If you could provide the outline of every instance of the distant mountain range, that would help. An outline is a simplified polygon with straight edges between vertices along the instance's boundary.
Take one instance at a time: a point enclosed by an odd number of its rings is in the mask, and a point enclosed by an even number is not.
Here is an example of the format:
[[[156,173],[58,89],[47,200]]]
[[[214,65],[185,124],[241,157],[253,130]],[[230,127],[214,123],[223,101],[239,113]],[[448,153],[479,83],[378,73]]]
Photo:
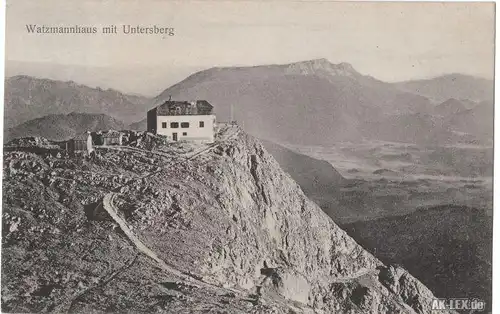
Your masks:
[[[447,143],[459,141],[474,141],[475,135],[453,133],[454,127],[447,122],[452,117],[446,116],[444,125],[441,117],[434,117],[436,99],[429,99],[429,94],[419,93],[410,89],[407,85],[386,83],[369,76],[362,75],[347,63],[333,64],[324,59],[319,59],[283,65],[276,65],[236,68],[214,68],[194,74],[183,81],[169,88],[155,98],[155,103],[160,103],[170,97],[182,99],[197,97],[207,99],[215,104],[219,119],[229,119],[232,105],[233,116],[249,132],[263,138],[270,138],[277,142],[318,145],[329,145],[342,140],[357,141],[361,139],[377,139],[418,143]],[[491,98],[493,82],[466,76],[458,76],[459,80],[447,77],[434,79],[439,86],[432,96],[439,100],[446,97],[455,89],[462,91],[456,97],[476,99],[487,101]],[[480,88],[484,93],[482,100],[476,92],[467,93],[470,87],[482,84]],[[430,86],[434,80],[425,83]]]
[[[493,81],[482,78],[480,78],[454,73],[430,79],[408,81],[395,84],[402,89],[417,94],[434,99],[439,103],[451,98],[466,99],[478,102],[484,101],[493,102],[494,93],[493,86]]]
[[[425,97],[402,91],[392,85],[361,74],[348,63],[333,64],[324,59],[320,59],[283,65],[272,65],[236,68],[214,68],[194,74],[183,81],[169,88],[155,98],[155,103],[160,103],[171,96],[176,99],[203,98],[215,103],[218,119],[229,120],[233,106],[233,117],[250,133],[262,138],[269,138],[277,142],[287,142],[303,144],[332,144],[342,140],[358,140],[363,137],[359,127],[365,121],[391,113],[418,111],[423,107],[429,107],[430,103]]]
[[[400,83],[387,83],[359,73],[348,63],[332,64],[326,58],[281,65],[269,65],[250,67],[213,68],[195,73],[184,80],[168,88],[153,99],[132,95],[126,95],[114,90],[104,90],[66,82],[18,76],[7,79],[5,98],[5,127],[12,127],[33,119],[52,114],[66,114],[76,112],[111,115],[132,129],[146,130],[145,112],[150,108],[168,99],[206,99],[214,105],[218,121],[236,120],[250,134],[276,142],[317,145],[331,145],[344,140],[355,141],[376,139],[417,143],[443,143],[485,141],[492,139],[492,106],[493,82],[464,75],[445,76],[433,79]],[[26,126],[19,126],[14,134],[30,134]]]
[[[493,138],[494,116],[494,107],[492,102],[484,101],[471,108],[460,111],[453,115],[449,116],[449,122],[454,130],[470,134],[476,134],[479,138],[488,139],[492,142]]]
[[[24,122],[52,114],[67,114],[73,112],[79,112],[97,114],[103,113],[115,117],[128,123],[141,119],[148,107],[149,98],[133,95],[126,95],[111,89],[103,90],[99,88],[91,88],[71,81],[67,82],[36,78],[28,76],[14,76],[5,80],[5,97],[4,101],[5,123],[6,128],[14,127]]]
[[[438,105],[428,112],[409,113],[398,115],[390,115],[368,121],[361,125],[360,130],[367,138],[390,141],[433,145],[459,143],[486,143],[491,144],[493,140],[493,103],[484,101],[468,109],[465,102],[454,99],[450,99]]]
[[[74,112],[66,115],[62,114],[50,115],[27,121],[13,128],[5,130],[4,137],[4,143],[14,138],[33,136],[39,136],[55,141],[68,140],[78,134],[81,134],[87,131],[110,130],[121,130],[127,128],[125,123],[104,114],[98,114],[76,113]]]

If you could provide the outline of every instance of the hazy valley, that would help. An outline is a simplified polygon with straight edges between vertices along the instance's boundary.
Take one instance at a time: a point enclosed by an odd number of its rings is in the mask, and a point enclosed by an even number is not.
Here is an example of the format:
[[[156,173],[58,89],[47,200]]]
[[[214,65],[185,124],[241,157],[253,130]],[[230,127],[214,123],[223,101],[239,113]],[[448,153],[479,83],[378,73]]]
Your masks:
[[[339,217],[347,220],[370,219],[376,217],[410,212],[422,206],[454,205],[484,208],[491,214],[492,206],[493,147],[473,145],[426,146],[405,143],[383,142],[372,142],[368,143],[345,143],[326,148],[314,146],[299,146],[290,144],[285,146],[300,153],[330,162],[341,175],[350,180],[340,190],[343,200],[359,210],[358,216],[351,210],[352,216]],[[329,198],[325,197],[325,203]]]

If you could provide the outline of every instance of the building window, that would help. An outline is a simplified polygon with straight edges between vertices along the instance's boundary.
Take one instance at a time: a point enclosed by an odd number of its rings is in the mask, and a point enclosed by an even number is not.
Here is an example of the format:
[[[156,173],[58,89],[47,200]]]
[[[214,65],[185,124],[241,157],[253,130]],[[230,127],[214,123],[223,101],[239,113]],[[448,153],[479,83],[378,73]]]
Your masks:
[[[171,128],[178,128],[179,127],[179,123],[177,122],[171,122],[170,125]]]
[[[181,124],[181,128],[189,128],[189,122],[182,122]]]
[[[199,127],[202,128],[204,127],[204,121],[199,121]]]
[[[183,136],[187,136],[187,132],[183,132],[182,134]]]
[[[167,128],[167,123],[166,122],[162,122],[162,128],[165,128],[163,129]]]

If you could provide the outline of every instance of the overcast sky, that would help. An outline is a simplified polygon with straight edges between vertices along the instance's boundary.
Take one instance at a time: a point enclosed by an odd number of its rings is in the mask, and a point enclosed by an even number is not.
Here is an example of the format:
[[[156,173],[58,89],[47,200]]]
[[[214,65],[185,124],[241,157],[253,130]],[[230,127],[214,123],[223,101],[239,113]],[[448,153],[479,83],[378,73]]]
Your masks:
[[[214,66],[253,65],[290,62],[327,57],[332,63],[349,62],[360,72],[387,81],[394,81],[431,77],[446,73],[458,72],[492,79],[494,63],[494,5],[490,3],[361,3],[278,1],[270,2],[256,1],[219,1],[191,2],[139,1],[45,1],[9,0],[7,6],[6,51],[8,76],[21,73],[62,79],[71,79],[92,85],[100,84],[131,92],[154,94],[174,83],[193,71]],[[99,28],[112,24],[126,24],[175,28],[175,36],[145,35],[128,35],[122,34],[108,35],[27,34],[26,23],[53,26],[95,26]]]

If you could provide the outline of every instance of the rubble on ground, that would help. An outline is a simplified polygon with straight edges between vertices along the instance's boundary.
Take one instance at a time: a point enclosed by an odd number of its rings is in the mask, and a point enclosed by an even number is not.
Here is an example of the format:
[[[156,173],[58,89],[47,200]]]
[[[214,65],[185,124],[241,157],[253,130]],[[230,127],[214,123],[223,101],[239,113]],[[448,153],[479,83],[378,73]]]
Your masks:
[[[22,138],[17,138],[12,140],[6,144],[7,146],[24,147],[52,147],[52,146],[56,147],[57,145],[45,138],[41,137],[26,137]]]
[[[48,154],[12,151],[4,155],[2,312],[56,312],[87,313],[91,312],[242,313],[427,313],[432,293],[404,270],[397,269],[383,274],[384,265],[361,247],[343,231],[315,204],[306,197],[300,188],[255,139],[233,126],[219,137],[221,141],[212,146],[187,143],[164,144],[159,137],[136,133],[135,149],[99,149],[99,158],[58,158]],[[183,276],[162,270],[155,261],[143,255],[111,218],[99,212],[100,200],[112,191],[118,194],[114,206],[136,236],[166,264],[180,272]]]

